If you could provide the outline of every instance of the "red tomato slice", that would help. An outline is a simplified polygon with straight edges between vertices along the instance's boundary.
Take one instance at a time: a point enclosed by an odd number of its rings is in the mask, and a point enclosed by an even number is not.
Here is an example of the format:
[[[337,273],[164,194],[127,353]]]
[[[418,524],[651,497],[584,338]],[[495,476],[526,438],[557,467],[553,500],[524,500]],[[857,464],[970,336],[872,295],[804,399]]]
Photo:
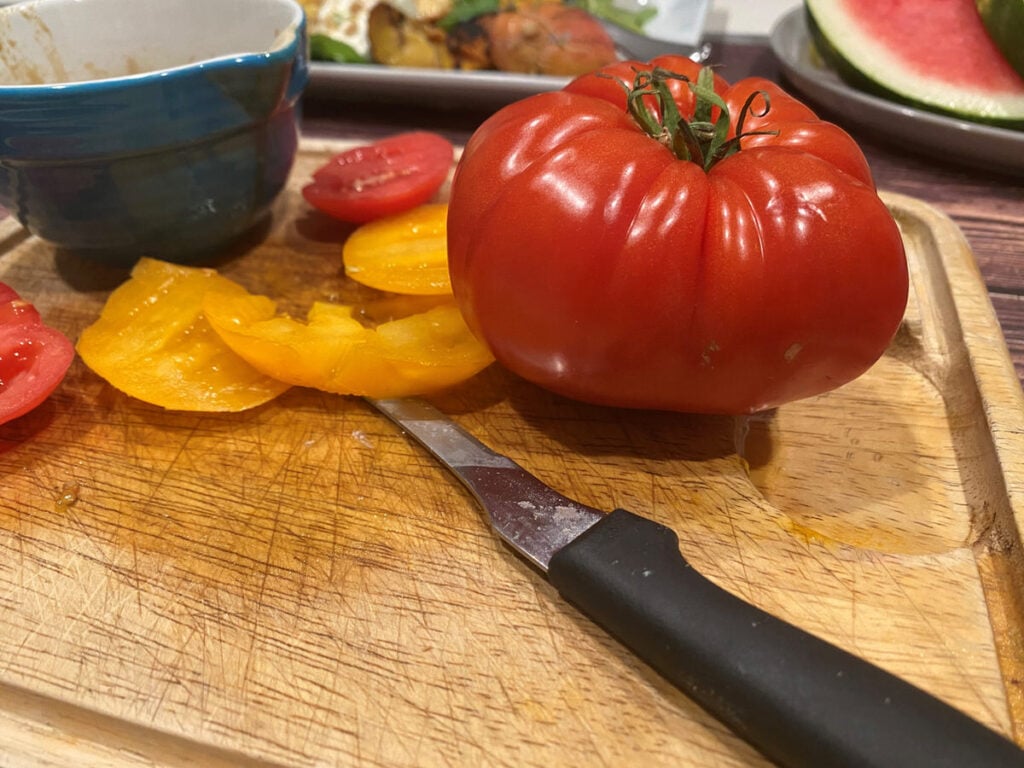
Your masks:
[[[0,283],[0,424],[26,414],[47,399],[63,379],[75,355],[71,342],[61,332],[44,325],[35,307],[21,299],[15,291],[5,284]]]
[[[448,177],[454,155],[453,145],[441,136],[424,130],[396,135],[370,145],[353,148],[337,155],[314,173],[312,182],[301,190],[308,203],[331,216],[351,223],[360,223],[409,210],[430,200]]]

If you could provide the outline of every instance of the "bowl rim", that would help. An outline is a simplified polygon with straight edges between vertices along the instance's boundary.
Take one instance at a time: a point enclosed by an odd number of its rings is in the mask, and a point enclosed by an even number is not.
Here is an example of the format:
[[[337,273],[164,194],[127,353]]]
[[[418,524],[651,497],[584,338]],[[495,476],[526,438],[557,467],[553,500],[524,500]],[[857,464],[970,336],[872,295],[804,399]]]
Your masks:
[[[0,84],[0,96],[7,96],[36,94],[43,96],[69,91],[98,93],[126,86],[170,81],[237,66],[269,66],[280,60],[295,58],[299,44],[308,45],[305,32],[307,22],[304,7],[296,0],[281,0],[284,4],[293,6],[293,17],[279,33],[274,42],[264,50],[231,52],[186,63],[127,75],[64,81],[57,83]],[[0,17],[20,5],[58,4],[59,0],[25,0],[7,5],[0,5]]]

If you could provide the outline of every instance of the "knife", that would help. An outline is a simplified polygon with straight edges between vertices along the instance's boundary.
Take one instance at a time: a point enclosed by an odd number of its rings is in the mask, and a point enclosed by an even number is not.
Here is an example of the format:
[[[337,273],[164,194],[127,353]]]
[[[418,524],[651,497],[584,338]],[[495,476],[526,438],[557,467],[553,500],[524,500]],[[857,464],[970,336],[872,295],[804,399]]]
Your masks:
[[[666,526],[619,508],[607,514],[559,494],[509,458],[490,449],[427,402],[414,399],[385,399],[368,401],[424,446],[466,486],[490,517],[493,528],[504,541],[550,580],[559,593],[691,698],[770,759],[787,768],[986,768],[1024,766],[1024,752],[1013,742],[915,686],[740,599],[703,577],[680,553],[678,536]]]

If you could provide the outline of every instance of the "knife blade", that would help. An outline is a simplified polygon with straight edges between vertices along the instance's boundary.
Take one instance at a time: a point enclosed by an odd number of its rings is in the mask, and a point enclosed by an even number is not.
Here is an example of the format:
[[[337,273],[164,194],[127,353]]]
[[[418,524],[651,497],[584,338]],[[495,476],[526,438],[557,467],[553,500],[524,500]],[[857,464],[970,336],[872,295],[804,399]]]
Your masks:
[[[424,400],[406,399],[368,400],[431,453],[459,479],[489,515],[492,527],[507,544],[548,578],[560,594],[715,717],[773,761],[788,768],[984,768],[1024,765],[1024,752],[1014,742],[912,684],[745,601],[703,577],[681,554],[678,536],[666,526],[619,508],[607,514],[559,494],[510,458],[495,452]]]

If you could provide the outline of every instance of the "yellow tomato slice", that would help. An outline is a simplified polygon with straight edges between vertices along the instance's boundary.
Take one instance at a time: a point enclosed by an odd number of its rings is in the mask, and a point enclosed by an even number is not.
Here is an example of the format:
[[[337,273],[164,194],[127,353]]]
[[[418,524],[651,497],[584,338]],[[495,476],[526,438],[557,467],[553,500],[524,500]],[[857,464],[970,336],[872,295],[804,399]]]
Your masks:
[[[259,372],[231,350],[214,331],[202,313],[203,294],[214,287],[222,295],[247,295],[245,289],[210,269],[186,267],[144,258],[134,267],[130,279],[112,292],[97,321],[84,330],[75,346],[81,358],[96,373],[118,389],[138,399],[172,410],[197,411],[240,411],[265,403],[289,388],[288,384]]]
[[[395,397],[432,392],[468,379],[494,361],[489,351],[471,334],[454,302],[449,299],[425,311],[392,319],[371,328],[356,319],[362,312],[358,306],[314,302],[305,323],[277,313],[276,303],[267,297],[234,293],[208,293],[203,307],[207,318],[228,345],[254,367],[296,385],[312,387],[333,393],[377,397]]]
[[[447,204],[431,204],[420,206],[407,212],[379,219],[361,226],[348,237],[344,245],[342,254],[346,275],[354,280],[372,288],[402,294],[425,295],[451,294],[447,260]]]

